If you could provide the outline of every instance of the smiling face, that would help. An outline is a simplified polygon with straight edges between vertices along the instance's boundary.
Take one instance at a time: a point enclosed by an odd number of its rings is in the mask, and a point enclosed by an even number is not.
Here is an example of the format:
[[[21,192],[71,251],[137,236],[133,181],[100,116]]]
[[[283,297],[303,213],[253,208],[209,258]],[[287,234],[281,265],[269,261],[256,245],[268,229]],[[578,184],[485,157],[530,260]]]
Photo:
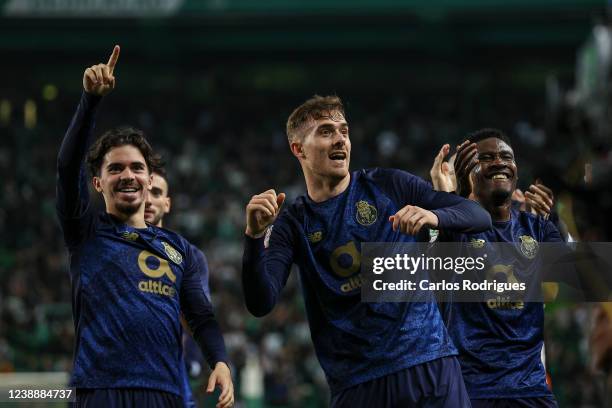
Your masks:
[[[163,226],[162,221],[165,214],[169,213],[170,209],[170,197],[168,197],[168,185],[166,180],[160,175],[156,173],[152,173],[152,184],[147,196],[145,207],[145,221],[151,224],[159,227]]]
[[[512,194],[516,188],[517,180],[517,168],[512,148],[505,142],[501,139],[493,137],[479,141],[477,144],[479,165],[474,170],[473,176],[474,186],[474,192],[479,201],[493,202],[499,205],[511,199]]]
[[[118,147],[111,148],[104,156],[99,176],[93,178],[94,188],[103,195],[108,213],[121,217],[131,216],[144,208],[147,191],[150,187],[151,179],[144,157],[138,148],[132,145],[123,145]]]
[[[304,126],[303,136],[294,140],[291,144],[291,150],[301,163],[304,172],[307,177],[311,176],[317,179],[341,180],[348,176],[349,168],[351,147],[348,124],[343,114],[338,111],[332,111],[316,120],[312,119]]]

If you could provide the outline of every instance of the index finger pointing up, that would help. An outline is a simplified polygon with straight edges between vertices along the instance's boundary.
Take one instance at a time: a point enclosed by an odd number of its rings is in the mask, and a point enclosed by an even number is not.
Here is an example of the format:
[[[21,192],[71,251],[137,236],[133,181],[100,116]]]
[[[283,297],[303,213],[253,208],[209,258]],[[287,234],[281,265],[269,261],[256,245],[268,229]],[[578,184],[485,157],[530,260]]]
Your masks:
[[[107,65],[109,68],[110,74],[112,75],[120,53],[120,47],[116,44],[111,55],[108,61]]]

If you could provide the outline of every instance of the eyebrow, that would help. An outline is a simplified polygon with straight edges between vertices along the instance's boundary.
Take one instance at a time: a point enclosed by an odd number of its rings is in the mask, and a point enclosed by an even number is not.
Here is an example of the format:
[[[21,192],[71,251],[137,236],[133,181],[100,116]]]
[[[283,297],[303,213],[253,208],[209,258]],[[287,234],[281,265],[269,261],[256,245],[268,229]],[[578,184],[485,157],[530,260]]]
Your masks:
[[[320,124],[317,128],[317,130],[328,128],[336,128],[336,126],[338,126],[342,128],[347,127],[348,127],[348,123],[346,122],[342,122],[337,125],[332,123],[326,123]]]
[[[509,148],[503,148],[499,150],[490,150],[479,152],[477,153],[479,154],[483,154],[508,153],[514,154],[513,150]]]
[[[124,167],[126,166],[122,163],[120,162],[111,162],[106,166],[107,168],[118,167]],[[145,167],[145,163],[144,163],[140,161],[130,162],[129,166],[132,167],[136,166]]]

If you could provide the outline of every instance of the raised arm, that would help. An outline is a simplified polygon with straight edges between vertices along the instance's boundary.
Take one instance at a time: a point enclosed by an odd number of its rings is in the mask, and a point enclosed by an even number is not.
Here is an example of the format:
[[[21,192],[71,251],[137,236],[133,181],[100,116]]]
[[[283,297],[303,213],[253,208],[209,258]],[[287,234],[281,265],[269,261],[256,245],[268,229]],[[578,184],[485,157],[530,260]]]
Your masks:
[[[286,195],[282,192],[277,196],[274,190],[269,190],[261,194],[253,196],[246,208],[247,227],[245,233],[245,245],[243,257],[242,280],[246,306],[253,315],[260,317],[269,313],[277,302],[278,297],[288,278],[293,260],[293,235],[289,227],[282,218],[277,223],[273,225],[279,214]]]
[[[93,141],[93,135],[97,107],[102,97],[110,92],[115,86],[114,70],[119,54],[119,46],[115,46],[107,64],[99,64],[86,69],[83,76],[83,86],[84,90],[81,99],[60,147],[57,162],[57,211],[67,242],[71,244],[78,240],[79,225],[89,206],[88,177],[84,163],[87,152]]]

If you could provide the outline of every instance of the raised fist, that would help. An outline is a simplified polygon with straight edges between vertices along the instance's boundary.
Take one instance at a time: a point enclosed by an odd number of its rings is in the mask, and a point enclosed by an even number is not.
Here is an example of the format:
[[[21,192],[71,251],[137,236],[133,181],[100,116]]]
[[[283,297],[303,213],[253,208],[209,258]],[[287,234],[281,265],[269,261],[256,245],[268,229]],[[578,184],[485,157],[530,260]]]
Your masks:
[[[260,194],[253,196],[246,207],[246,220],[247,224],[245,234],[252,238],[258,238],[262,236],[268,226],[272,224],[276,219],[279,213],[283,203],[286,197],[284,193],[277,194],[273,188]]]

